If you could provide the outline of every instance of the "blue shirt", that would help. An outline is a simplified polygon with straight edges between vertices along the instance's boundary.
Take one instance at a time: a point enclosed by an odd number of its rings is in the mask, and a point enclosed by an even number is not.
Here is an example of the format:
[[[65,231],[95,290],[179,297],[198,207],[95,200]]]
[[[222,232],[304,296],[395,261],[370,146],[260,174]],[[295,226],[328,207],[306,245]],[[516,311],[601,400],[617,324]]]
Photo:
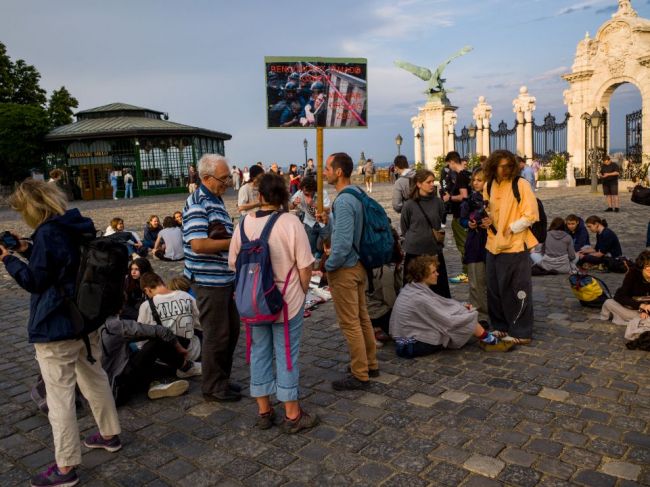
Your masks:
[[[619,239],[611,229],[605,228],[601,233],[597,234],[596,241],[595,250],[604,254],[615,258],[622,256],[622,250]]]
[[[533,168],[527,165],[522,169],[520,176],[526,180],[530,183],[532,189],[534,190],[536,189],[535,178],[535,174]]]
[[[350,194],[339,194],[333,204],[329,223],[331,227],[331,252],[326,262],[325,267],[326,271],[334,271],[340,268],[347,268],[355,266],[359,260],[359,256],[355,248],[359,250],[363,228],[363,207],[361,202],[354,196]],[[353,190],[361,192],[361,190],[353,186]]]
[[[184,275],[199,286],[220,287],[230,285],[234,280],[235,276],[233,271],[229,270],[228,263],[228,252],[224,251],[211,254],[195,253],[191,247],[191,241],[195,239],[208,238],[208,228],[211,223],[216,222],[222,223],[231,236],[233,232],[233,224],[222,199],[211,192],[202,183],[198,189],[187,198],[183,213],[183,239],[185,260]]]

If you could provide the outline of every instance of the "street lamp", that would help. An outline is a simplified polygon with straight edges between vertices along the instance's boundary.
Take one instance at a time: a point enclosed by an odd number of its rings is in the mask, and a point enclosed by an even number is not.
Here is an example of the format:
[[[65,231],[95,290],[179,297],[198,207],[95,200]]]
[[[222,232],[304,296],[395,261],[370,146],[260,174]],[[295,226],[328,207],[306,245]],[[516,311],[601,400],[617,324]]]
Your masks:
[[[308,142],[306,138],[303,140],[303,144],[305,152],[305,168],[307,165],[308,155],[307,150],[308,152]]]
[[[598,147],[598,140],[599,130],[603,117],[601,113],[596,108],[591,115],[587,113],[583,114],[581,118],[586,122],[589,121],[592,131],[592,142],[589,156],[591,160],[591,192],[597,193],[598,176],[597,171],[597,166],[600,159],[600,147]]]
[[[473,123],[469,125],[468,132],[470,138],[474,138],[476,134],[476,127]]]
[[[403,141],[402,135],[398,134],[395,139],[395,142],[397,146],[398,151],[398,155],[402,154],[401,153],[401,145]]]

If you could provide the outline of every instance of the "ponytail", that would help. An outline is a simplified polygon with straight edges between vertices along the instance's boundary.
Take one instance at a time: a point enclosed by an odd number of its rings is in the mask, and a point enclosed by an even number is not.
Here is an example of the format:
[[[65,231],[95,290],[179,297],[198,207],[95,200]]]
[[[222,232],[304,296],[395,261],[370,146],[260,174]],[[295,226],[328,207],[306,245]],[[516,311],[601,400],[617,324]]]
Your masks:
[[[595,224],[599,224],[606,228],[608,227],[608,225],[606,219],[602,218],[602,219],[596,215],[592,215],[587,218],[585,222],[588,224],[594,225]]]

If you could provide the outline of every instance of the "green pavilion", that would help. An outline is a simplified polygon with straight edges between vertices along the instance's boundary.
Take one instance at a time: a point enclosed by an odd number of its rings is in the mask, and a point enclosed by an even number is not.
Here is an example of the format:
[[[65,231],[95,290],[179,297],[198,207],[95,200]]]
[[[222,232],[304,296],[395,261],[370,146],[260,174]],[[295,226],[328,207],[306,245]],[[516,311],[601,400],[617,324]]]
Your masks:
[[[107,105],[78,112],[74,123],[55,128],[46,137],[48,171],[56,167],[64,170],[69,184],[76,189],[77,196],[85,200],[112,198],[112,190],[108,176],[115,170],[119,175],[119,195],[123,195],[124,188],[123,175],[127,168],[134,177],[134,195],[144,195],[179,192],[186,190],[189,167],[196,164],[204,153],[216,153],[225,155],[224,141],[232,139],[230,134],[168,121],[168,113],[121,103]]]

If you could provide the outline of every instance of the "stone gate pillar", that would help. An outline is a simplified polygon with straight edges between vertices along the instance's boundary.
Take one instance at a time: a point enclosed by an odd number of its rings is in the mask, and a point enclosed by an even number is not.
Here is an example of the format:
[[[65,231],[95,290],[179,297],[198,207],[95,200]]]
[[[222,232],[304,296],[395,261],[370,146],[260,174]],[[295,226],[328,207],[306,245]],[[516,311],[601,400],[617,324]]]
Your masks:
[[[473,110],[473,116],[477,129],[476,138],[477,148],[476,150],[478,155],[482,155],[489,156],[490,152],[490,120],[492,112],[492,108],[485,100],[485,96],[480,96],[477,104]]]
[[[526,86],[522,86],[519,91],[519,95],[513,102],[513,110],[517,118],[517,151],[519,155],[530,161],[533,157],[533,112],[536,108],[536,98],[530,95]]]
[[[445,123],[449,116],[447,113],[456,111],[457,107],[451,105],[440,101],[429,101],[425,106],[419,109],[419,117],[423,120],[424,142],[424,162],[427,169],[433,170],[436,162],[436,158],[440,156],[444,156],[447,143],[448,134],[448,130]]]
[[[445,114],[445,123],[447,130],[447,136],[444,154],[455,150],[455,128],[457,121],[457,114],[453,111],[447,111]]]

